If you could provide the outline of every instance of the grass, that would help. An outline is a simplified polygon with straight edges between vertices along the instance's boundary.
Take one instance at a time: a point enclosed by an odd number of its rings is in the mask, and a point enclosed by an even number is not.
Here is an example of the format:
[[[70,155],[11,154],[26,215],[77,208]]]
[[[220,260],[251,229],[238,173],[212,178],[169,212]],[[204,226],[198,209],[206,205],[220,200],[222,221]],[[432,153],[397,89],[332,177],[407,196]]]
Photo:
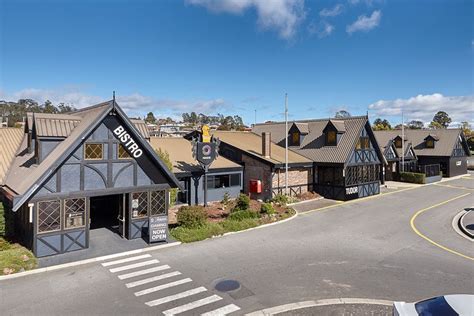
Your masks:
[[[31,252],[31,251],[20,245],[15,243],[11,243],[5,239],[3,237],[5,233],[5,222],[3,205],[0,202],[0,275],[2,275],[14,273],[29,270],[36,268],[37,264],[37,260]]]
[[[228,232],[234,232],[249,229],[264,224],[269,223],[268,218],[250,218],[236,219],[228,218],[221,222],[211,222],[207,221],[207,223],[199,227],[194,228],[190,228],[179,226],[170,230],[170,234],[177,240],[186,243],[203,240],[214,236],[218,236]],[[283,220],[295,214],[294,210],[290,209],[286,212],[279,215],[278,220]],[[276,221],[276,218],[272,217],[272,221]]]

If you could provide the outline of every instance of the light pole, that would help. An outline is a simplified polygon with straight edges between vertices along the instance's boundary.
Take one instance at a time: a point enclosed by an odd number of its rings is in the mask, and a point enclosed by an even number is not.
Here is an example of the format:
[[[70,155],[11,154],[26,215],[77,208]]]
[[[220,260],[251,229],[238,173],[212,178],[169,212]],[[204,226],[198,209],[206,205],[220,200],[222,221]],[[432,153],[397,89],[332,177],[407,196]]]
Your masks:
[[[287,93],[285,93],[285,141],[285,195],[288,195],[288,103],[287,105],[288,101]]]

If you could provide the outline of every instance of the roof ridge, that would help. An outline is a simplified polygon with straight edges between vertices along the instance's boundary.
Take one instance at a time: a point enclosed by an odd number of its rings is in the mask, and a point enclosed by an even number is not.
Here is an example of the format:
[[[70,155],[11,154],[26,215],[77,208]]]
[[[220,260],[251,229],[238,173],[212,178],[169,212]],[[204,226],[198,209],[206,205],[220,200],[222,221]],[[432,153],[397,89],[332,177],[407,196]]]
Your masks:
[[[367,116],[365,115],[361,115],[357,116],[353,116],[342,118],[330,117],[326,118],[310,119],[292,120],[288,120],[288,123],[306,123],[317,122],[333,120],[337,120],[342,121],[356,119],[367,118]],[[254,124],[254,126],[263,125],[281,124],[285,124],[285,121],[274,121],[272,122],[264,123],[260,123]]]

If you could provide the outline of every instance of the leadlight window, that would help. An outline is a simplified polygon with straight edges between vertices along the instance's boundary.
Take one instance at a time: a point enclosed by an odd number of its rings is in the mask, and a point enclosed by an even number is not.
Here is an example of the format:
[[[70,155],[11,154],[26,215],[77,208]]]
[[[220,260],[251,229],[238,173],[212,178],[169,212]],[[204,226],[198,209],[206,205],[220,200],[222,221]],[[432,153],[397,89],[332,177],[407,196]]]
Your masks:
[[[74,199],[68,199],[64,200],[64,223],[65,229],[76,228],[85,226],[85,221],[86,203],[85,198],[78,198]]]
[[[163,191],[152,191],[150,194],[150,216],[161,215],[165,215],[166,213],[166,191],[162,190]]]
[[[356,148],[357,149],[370,149],[370,142],[369,137],[360,137],[357,143]]]
[[[48,201],[42,201],[37,203],[38,213],[38,230],[37,228],[38,233],[43,233],[48,232],[57,231],[61,229],[61,205],[60,200],[50,200]]]
[[[428,139],[425,141],[426,147],[427,148],[434,148],[434,140],[432,139]]]
[[[337,145],[337,135],[336,131],[327,131],[326,134],[326,145],[333,146]]]
[[[103,159],[103,144],[99,144],[87,143],[89,144],[85,144],[84,151],[84,158],[88,160],[99,160]]]
[[[119,159],[129,159],[131,158],[130,154],[126,151],[125,147],[121,144],[119,144],[118,147],[118,151],[117,155]]]
[[[379,180],[379,175],[380,169],[379,165],[371,164],[373,165],[369,165],[351,166],[346,168],[346,176],[345,178],[346,182],[346,186],[354,185],[359,184],[370,182],[374,182]]]
[[[291,141],[290,146],[300,146],[300,133],[296,131],[291,133]]]
[[[131,193],[131,197],[132,217],[135,218],[139,218],[148,216],[148,192],[133,192],[135,193]]]
[[[401,148],[402,146],[402,140],[399,138],[398,137],[395,141],[395,147],[397,148]]]

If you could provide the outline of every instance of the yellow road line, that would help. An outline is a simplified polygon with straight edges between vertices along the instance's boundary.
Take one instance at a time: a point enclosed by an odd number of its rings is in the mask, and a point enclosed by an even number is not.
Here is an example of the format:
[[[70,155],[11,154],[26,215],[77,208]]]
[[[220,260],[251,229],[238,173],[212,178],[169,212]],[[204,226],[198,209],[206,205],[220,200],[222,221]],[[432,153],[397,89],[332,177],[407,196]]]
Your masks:
[[[474,189],[472,188],[463,187],[459,186],[455,186],[446,184],[440,184],[436,183],[433,185],[439,186],[452,188],[465,190],[474,191]]]
[[[416,234],[429,242],[434,245],[444,250],[454,254],[470,260],[474,261],[474,257],[471,257],[451,249],[436,242],[421,233],[416,227],[414,223],[416,218],[421,214],[426,211],[440,206],[461,198],[471,194],[472,193],[467,193],[462,195],[461,195],[442,202],[423,209],[416,212],[411,219],[410,222],[411,227]]]
[[[339,206],[342,204],[349,204],[359,202],[366,200],[388,195],[392,194],[406,191],[422,187],[424,186],[413,186],[415,187],[411,187],[395,191],[383,193],[366,197],[354,199],[355,200],[345,201],[337,201],[336,200],[337,204],[331,205],[324,207],[316,209],[300,212],[298,212],[298,215],[303,215],[314,212],[317,212],[331,208]]]

